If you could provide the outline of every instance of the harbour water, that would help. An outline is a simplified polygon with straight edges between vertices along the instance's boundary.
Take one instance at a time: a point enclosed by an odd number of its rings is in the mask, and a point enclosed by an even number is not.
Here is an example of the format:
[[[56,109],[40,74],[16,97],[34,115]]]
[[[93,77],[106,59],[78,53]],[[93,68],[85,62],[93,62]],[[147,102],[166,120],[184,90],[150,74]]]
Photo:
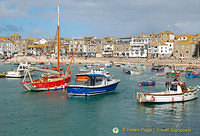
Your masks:
[[[149,135],[188,135],[197,136],[200,132],[200,99],[189,101],[184,103],[168,104],[146,105],[138,104],[135,96],[135,92],[140,90],[138,85],[138,81],[153,78],[157,81],[157,86],[153,87],[142,87],[142,91],[161,91],[165,89],[165,82],[173,79],[162,77],[156,77],[154,73],[150,71],[150,67],[146,67],[140,68],[144,69],[144,75],[126,75],[122,74],[122,69],[114,67],[115,68],[108,69],[113,78],[117,78],[122,79],[115,92],[103,95],[88,97],[68,97],[65,91],[47,92],[38,92],[40,93],[27,92],[20,86],[20,82],[23,79],[10,79],[4,78],[0,79],[0,136],[9,136],[13,135],[17,136],[21,136],[25,135],[30,136],[76,136],[111,136],[115,135],[126,136]],[[193,86],[200,85],[200,78],[186,79],[184,78],[184,74],[182,74],[182,80],[184,80],[188,86]],[[0,63],[0,72],[6,71],[15,67],[11,65]],[[78,65],[72,65],[71,69],[73,76],[78,72]],[[112,130],[116,126],[119,130],[118,134],[114,134]],[[178,131],[186,131],[186,128],[188,132],[175,132]],[[72,78],[72,83],[74,82],[74,78]]]

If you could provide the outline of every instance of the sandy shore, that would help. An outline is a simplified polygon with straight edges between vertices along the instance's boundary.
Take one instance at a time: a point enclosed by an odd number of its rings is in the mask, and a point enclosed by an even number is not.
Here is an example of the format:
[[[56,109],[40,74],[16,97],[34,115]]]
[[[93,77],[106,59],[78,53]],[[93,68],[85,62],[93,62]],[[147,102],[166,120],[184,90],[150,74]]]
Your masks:
[[[196,66],[200,67],[200,59],[192,60],[184,60],[166,59],[162,60],[158,59],[154,59],[138,58],[89,58],[85,59],[81,57],[75,57],[73,61],[73,63],[93,63],[98,62],[103,63],[107,63],[111,61],[113,61],[115,64],[119,63],[123,63],[128,64],[128,63],[135,64],[141,64],[152,65],[153,63],[155,64],[166,65],[183,66]],[[15,57],[17,58],[12,58],[7,60],[7,61],[14,62],[22,62],[29,61],[33,63],[42,62],[46,63],[50,62],[55,63],[57,62],[57,59],[53,58],[41,57]],[[70,62],[70,58],[66,57],[61,57],[60,60],[61,63],[68,63]]]

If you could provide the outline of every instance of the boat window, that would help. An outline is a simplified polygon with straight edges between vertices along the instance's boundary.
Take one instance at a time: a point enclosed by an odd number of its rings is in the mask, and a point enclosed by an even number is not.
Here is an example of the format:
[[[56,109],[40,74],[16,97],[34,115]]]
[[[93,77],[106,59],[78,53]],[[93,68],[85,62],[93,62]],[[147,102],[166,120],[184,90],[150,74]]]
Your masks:
[[[187,87],[186,86],[182,86],[182,90],[187,90]]]
[[[174,84],[170,85],[170,90],[173,91],[177,91],[177,85],[172,85]]]
[[[102,83],[103,79],[103,77],[96,77],[95,81],[95,85],[100,85]]]

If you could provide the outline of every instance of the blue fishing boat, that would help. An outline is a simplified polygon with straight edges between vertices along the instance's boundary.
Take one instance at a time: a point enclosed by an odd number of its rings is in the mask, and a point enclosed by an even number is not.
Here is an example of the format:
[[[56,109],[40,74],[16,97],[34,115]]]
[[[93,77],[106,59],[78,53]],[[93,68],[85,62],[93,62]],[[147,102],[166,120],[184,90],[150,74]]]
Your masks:
[[[139,82],[139,86],[155,86],[156,84],[156,82],[152,80],[148,81],[141,81]]]
[[[199,78],[199,74],[198,74],[194,72],[190,71],[186,73],[185,76],[187,78]]]
[[[152,67],[151,71],[154,72],[159,72],[164,71],[164,67],[159,66],[156,66]]]
[[[102,74],[92,74],[89,73],[85,74],[77,74],[76,77],[76,83],[73,85],[68,85],[67,87],[67,91],[68,95],[72,95],[85,96],[97,95],[106,93],[113,92],[117,86],[120,81],[120,79],[113,79]]]
[[[121,71],[126,74],[131,74],[131,71],[129,70],[125,70],[127,69]]]

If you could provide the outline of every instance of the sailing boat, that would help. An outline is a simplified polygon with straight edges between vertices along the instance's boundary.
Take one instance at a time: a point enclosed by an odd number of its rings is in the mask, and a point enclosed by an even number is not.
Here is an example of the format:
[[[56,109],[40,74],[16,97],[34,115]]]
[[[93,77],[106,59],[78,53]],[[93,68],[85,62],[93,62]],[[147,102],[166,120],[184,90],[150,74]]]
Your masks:
[[[59,5],[58,7],[58,16],[57,31],[58,35],[57,36],[57,71],[50,70],[46,69],[42,69],[34,67],[29,67],[25,74],[23,81],[21,82],[22,88],[23,86],[26,90],[31,91],[37,92],[38,91],[49,91],[65,89],[67,87],[67,83],[70,82],[71,78],[71,70],[68,74],[69,69],[73,59],[75,53],[79,44],[79,41],[78,43],[71,59],[66,72],[64,74],[60,74],[59,61],[59,45],[60,47],[59,38],[59,30],[60,26],[59,21]],[[32,78],[30,74],[29,70],[40,71],[40,72],[49,73],[52,75],[50,76],[46,76],[38,79],[32,80]],[[25,81],[27,76],[29,76],[30,80],[31,81]]]

